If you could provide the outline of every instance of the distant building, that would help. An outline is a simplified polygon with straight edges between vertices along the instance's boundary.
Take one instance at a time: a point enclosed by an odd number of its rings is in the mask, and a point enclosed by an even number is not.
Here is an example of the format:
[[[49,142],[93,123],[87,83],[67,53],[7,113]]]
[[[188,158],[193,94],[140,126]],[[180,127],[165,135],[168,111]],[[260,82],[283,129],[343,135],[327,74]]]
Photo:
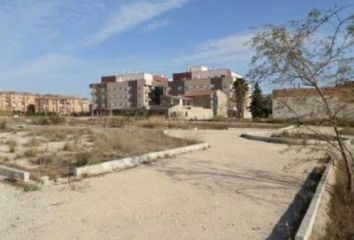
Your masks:
[[[323,102],[315,89],[311,88],[296,88],[292,89],[281,89],[273,90],[273,118],[280,119],[300,118],[311,119],[321,119],[326,118],[326,110],[324,107]],[[354,120],[354,82],[348,82],[337,86],[320,88],[326,98],[330,102],[330,106],[334,113],[335,111],[338,118],[345,119]]]
[[[165,96],[164,99],[170,99],[170,101],[163,101],[168,103],[172,100],[172,103],[168,110],[168,117],[189,120],[210,120],[216,117],[227,117],[227,98],[226,94],[219,90],[214,91],[212,90],[207,90],[203,91],[191,92],[184,96]]]
[[[210,70],[204,66],[199,66],[195,67],[189,67],[186,72],[176,73],[173,74],[173,80],[170,82],[168,82],[168,91],[169,95],[176,96],[187,96],[192,93],[194,94],[199,91],[203,92],[208,91],[214,91],[219,90],[226,94],[227,98],[227,110],[230,116],[235,115],[235,108],[236,104],[234,99],[233,84],[237,79],[242,77],[228,69],[214,69]],[[245,104],[244,115],[245,118],[251,118],[251,114],[249,109],[251,93],[251,87],[249,84],[249,90],[244,100]]]
[[[101,78],[101,83],[93,84],[90,85],[92,98],[92,109],[94,113],[105,112],[117,112],[128,109],[137,108],[143,108],[150,109],[156,105],[160,105],[161,97],[163,95],[167,92],[167,85],[168,79],[161,75],[155,75],[147,73],[134,73],[132,74],[119,74],[111,76],[105,76]]]
[[[37,112],[46,112],[57,113],[65,115],[67,115],[85,113],[89,113],[90,109],[90,105],[89,100],[77,97],[56,95],[39,95],[36,100]]]
[[[46,112],[50,112],[62,114],[89,113],[89,101],[84,98],[75,97],[71,97],[56,95],[43,95],[30,93],[26,92],[4,91],[0,91],[0,110],[4,111],[24,113]]]

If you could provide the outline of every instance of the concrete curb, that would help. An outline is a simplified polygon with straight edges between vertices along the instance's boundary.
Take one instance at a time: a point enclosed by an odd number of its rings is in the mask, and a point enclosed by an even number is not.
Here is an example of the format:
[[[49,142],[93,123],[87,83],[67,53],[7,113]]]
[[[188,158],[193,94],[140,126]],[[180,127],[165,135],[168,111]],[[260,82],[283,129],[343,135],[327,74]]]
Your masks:
[[[244,133],[239,136],[247,139],[266,142],[271,143],[282,144],[303,145],[305,144],[309,145],[314,145],[325,144],[328,142],[320,140],[305,139],[307,140],[301,139],[296,139],[289,137],[288,138],[284,137],[273,137],[267,132],[257,132],[253,133]],[[280,132],[285,130],[289,130],[294,128],[297,126],[289,126],[289,127],[278,129],[277,132]],[[346,144],[350,144],[350,139],[343,138],[342,141]],[[335,141],[329,141],[335,143],[337,142]]]
[[[0,165],[0,175],[4,176],[8,178],[15,179],[19,179],[25,182],[28,182],[30,177],[30,173],[25,171],[20,170]]]
[[[321,200],[325,191],[326,185],[329,177],[333,170],[333,163],[332,161],[328,163],[328,164],[325,171],[322,176],[317,186],[316,191],[313,197],[304,217],[302,220],[301,224],[295,236],[295,240],[306,240],[310,239],[315,221],[319,208]]]
[[[278,129],[277,131],[280,132],[289,130],[293,129],[297,127],[296,125],[290,125],[290,126]]]
[[[286,144],[301,145],[305,143],[301,140],[302,139],[298,140],[285,138],[279,138],[267,136],[263,136],[254,134],[250,134],[246,133],[247,134],[241,134],[240,136],[247,139],[253,140],[266,142],[271,143],[282,144]],[[309,143],[308,141],[307,143]]]
[[[155,160],[159,158],[169,157],[188,152],[206,149],[210,147],[210,145],[206,143],[202,143],[200,144],[196,144],[184,147],[176,148],[163,151],[153,152],[137,156],[129,157],[125,158],[101,163],[82,167],[76,168],[74,172],[75,176],[79,178],[85,175],[95,175],[110,172],[114,170],[121,170],[134,167],[143,163],[149,162]]]

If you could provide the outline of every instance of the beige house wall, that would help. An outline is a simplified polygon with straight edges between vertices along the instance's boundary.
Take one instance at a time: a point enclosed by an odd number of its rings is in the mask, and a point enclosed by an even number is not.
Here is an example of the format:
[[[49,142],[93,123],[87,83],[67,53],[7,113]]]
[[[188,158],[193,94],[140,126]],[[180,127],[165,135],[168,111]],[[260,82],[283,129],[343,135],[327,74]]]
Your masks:
[[[223,117],[227,117],[228,115],[228,99],[227,95],[223,92],[219,90],[213,93],[212,100],[211,104],[213,107],[214,113],[215,116]],[[213,104],[214,100],[215,101],[218,103],[213,106]]]
[[[187,120],[209,120],[213,119],[214,115],[212,109],[208,109],[200,107],[186,106],[181,105],[177,105],[168,109],[168,115],[171,119],[172,118]]]
[[[277,97],[273,98],[273,118],[279,119],[296,118],[300,117],[303,118],[316,118],[320,119],[322,118],[326,118],[326,114],[325,109],[320,97],[316,96],[295,96],[291,97]],[[339,101],[338,98],[332,97],[327,97],[330,103],[331,108],[334,112],[338,110],[338,117],[340,118],[354,120],[354,103]]]

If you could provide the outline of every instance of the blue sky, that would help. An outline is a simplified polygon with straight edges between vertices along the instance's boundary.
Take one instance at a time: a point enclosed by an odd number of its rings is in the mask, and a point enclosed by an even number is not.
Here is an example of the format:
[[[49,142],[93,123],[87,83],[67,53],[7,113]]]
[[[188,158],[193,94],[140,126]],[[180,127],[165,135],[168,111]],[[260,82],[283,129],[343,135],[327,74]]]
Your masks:
[[[242,75],[247,73],[252,53],[245,44],[252,36],[252,27],[268,24],[281,24],[304,16],[313,8],[326,9],[337,4],[343,5],[350,4],[350,0],[335,1],[331,0],[253,0],[244,1],[236,0],[70,0],[0,0],[0,89],[46,93],[56,93],[68,95],[89,96],[89,83],[100,81],[100,76],[123,72],[143,71],[164,74],[170,77],[173,72],[183,72],[188,65],[205,65],[211,67],[227,67]]]

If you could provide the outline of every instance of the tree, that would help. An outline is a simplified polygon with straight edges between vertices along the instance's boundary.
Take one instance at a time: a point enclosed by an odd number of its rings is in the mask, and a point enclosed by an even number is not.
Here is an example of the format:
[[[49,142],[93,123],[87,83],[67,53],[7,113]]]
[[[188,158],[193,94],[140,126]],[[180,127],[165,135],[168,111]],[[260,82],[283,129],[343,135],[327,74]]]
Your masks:
[[[233,85],[234,95],[235,101],[236,103],[237,113],[236,117],[239,119],[243,119],[244,117],[245,100],[249,89],[247,81],[246,81],[242,78],[237,78]]]
[[[352,167],[353,161],[353,157],[348,147],[344,144],[340,133],[338,129],[338,110],[333,105],[330,98],[326,95],[321,87],[326,85],[333,86],[353,79],[354,73],[353,74],[354,57],[353,53],[354,41],[354,16],[348,8],[339,7],[335,7],[327,11],[312,10],[303,20],[293,21],[286,25],[280,26],[269,25],[265,27],[255,35],[251,41],[251,46],[255,50],[255,54],[252,59],[253,68],[249,72],[248,77],[255,81],[268,81],[274,84],[280,84],[288,86],[299,83],[305,86],[312,88],[320,99],[326,118],[327,122],[333,129],[336,139],[337,144],[328,147],[328,151],[335,151],[340,155],[345,167],[348,179],[348,189],[353,197],[354,192],[353,181],[353,172]]]
[[[263,117],[263,105],[262,107],[263,101],[262,92],[258,83],[259,82],[256,82],[254,88],[251,99],[251,106],[250,108],[252,115],[253,118],[259,118]]]

